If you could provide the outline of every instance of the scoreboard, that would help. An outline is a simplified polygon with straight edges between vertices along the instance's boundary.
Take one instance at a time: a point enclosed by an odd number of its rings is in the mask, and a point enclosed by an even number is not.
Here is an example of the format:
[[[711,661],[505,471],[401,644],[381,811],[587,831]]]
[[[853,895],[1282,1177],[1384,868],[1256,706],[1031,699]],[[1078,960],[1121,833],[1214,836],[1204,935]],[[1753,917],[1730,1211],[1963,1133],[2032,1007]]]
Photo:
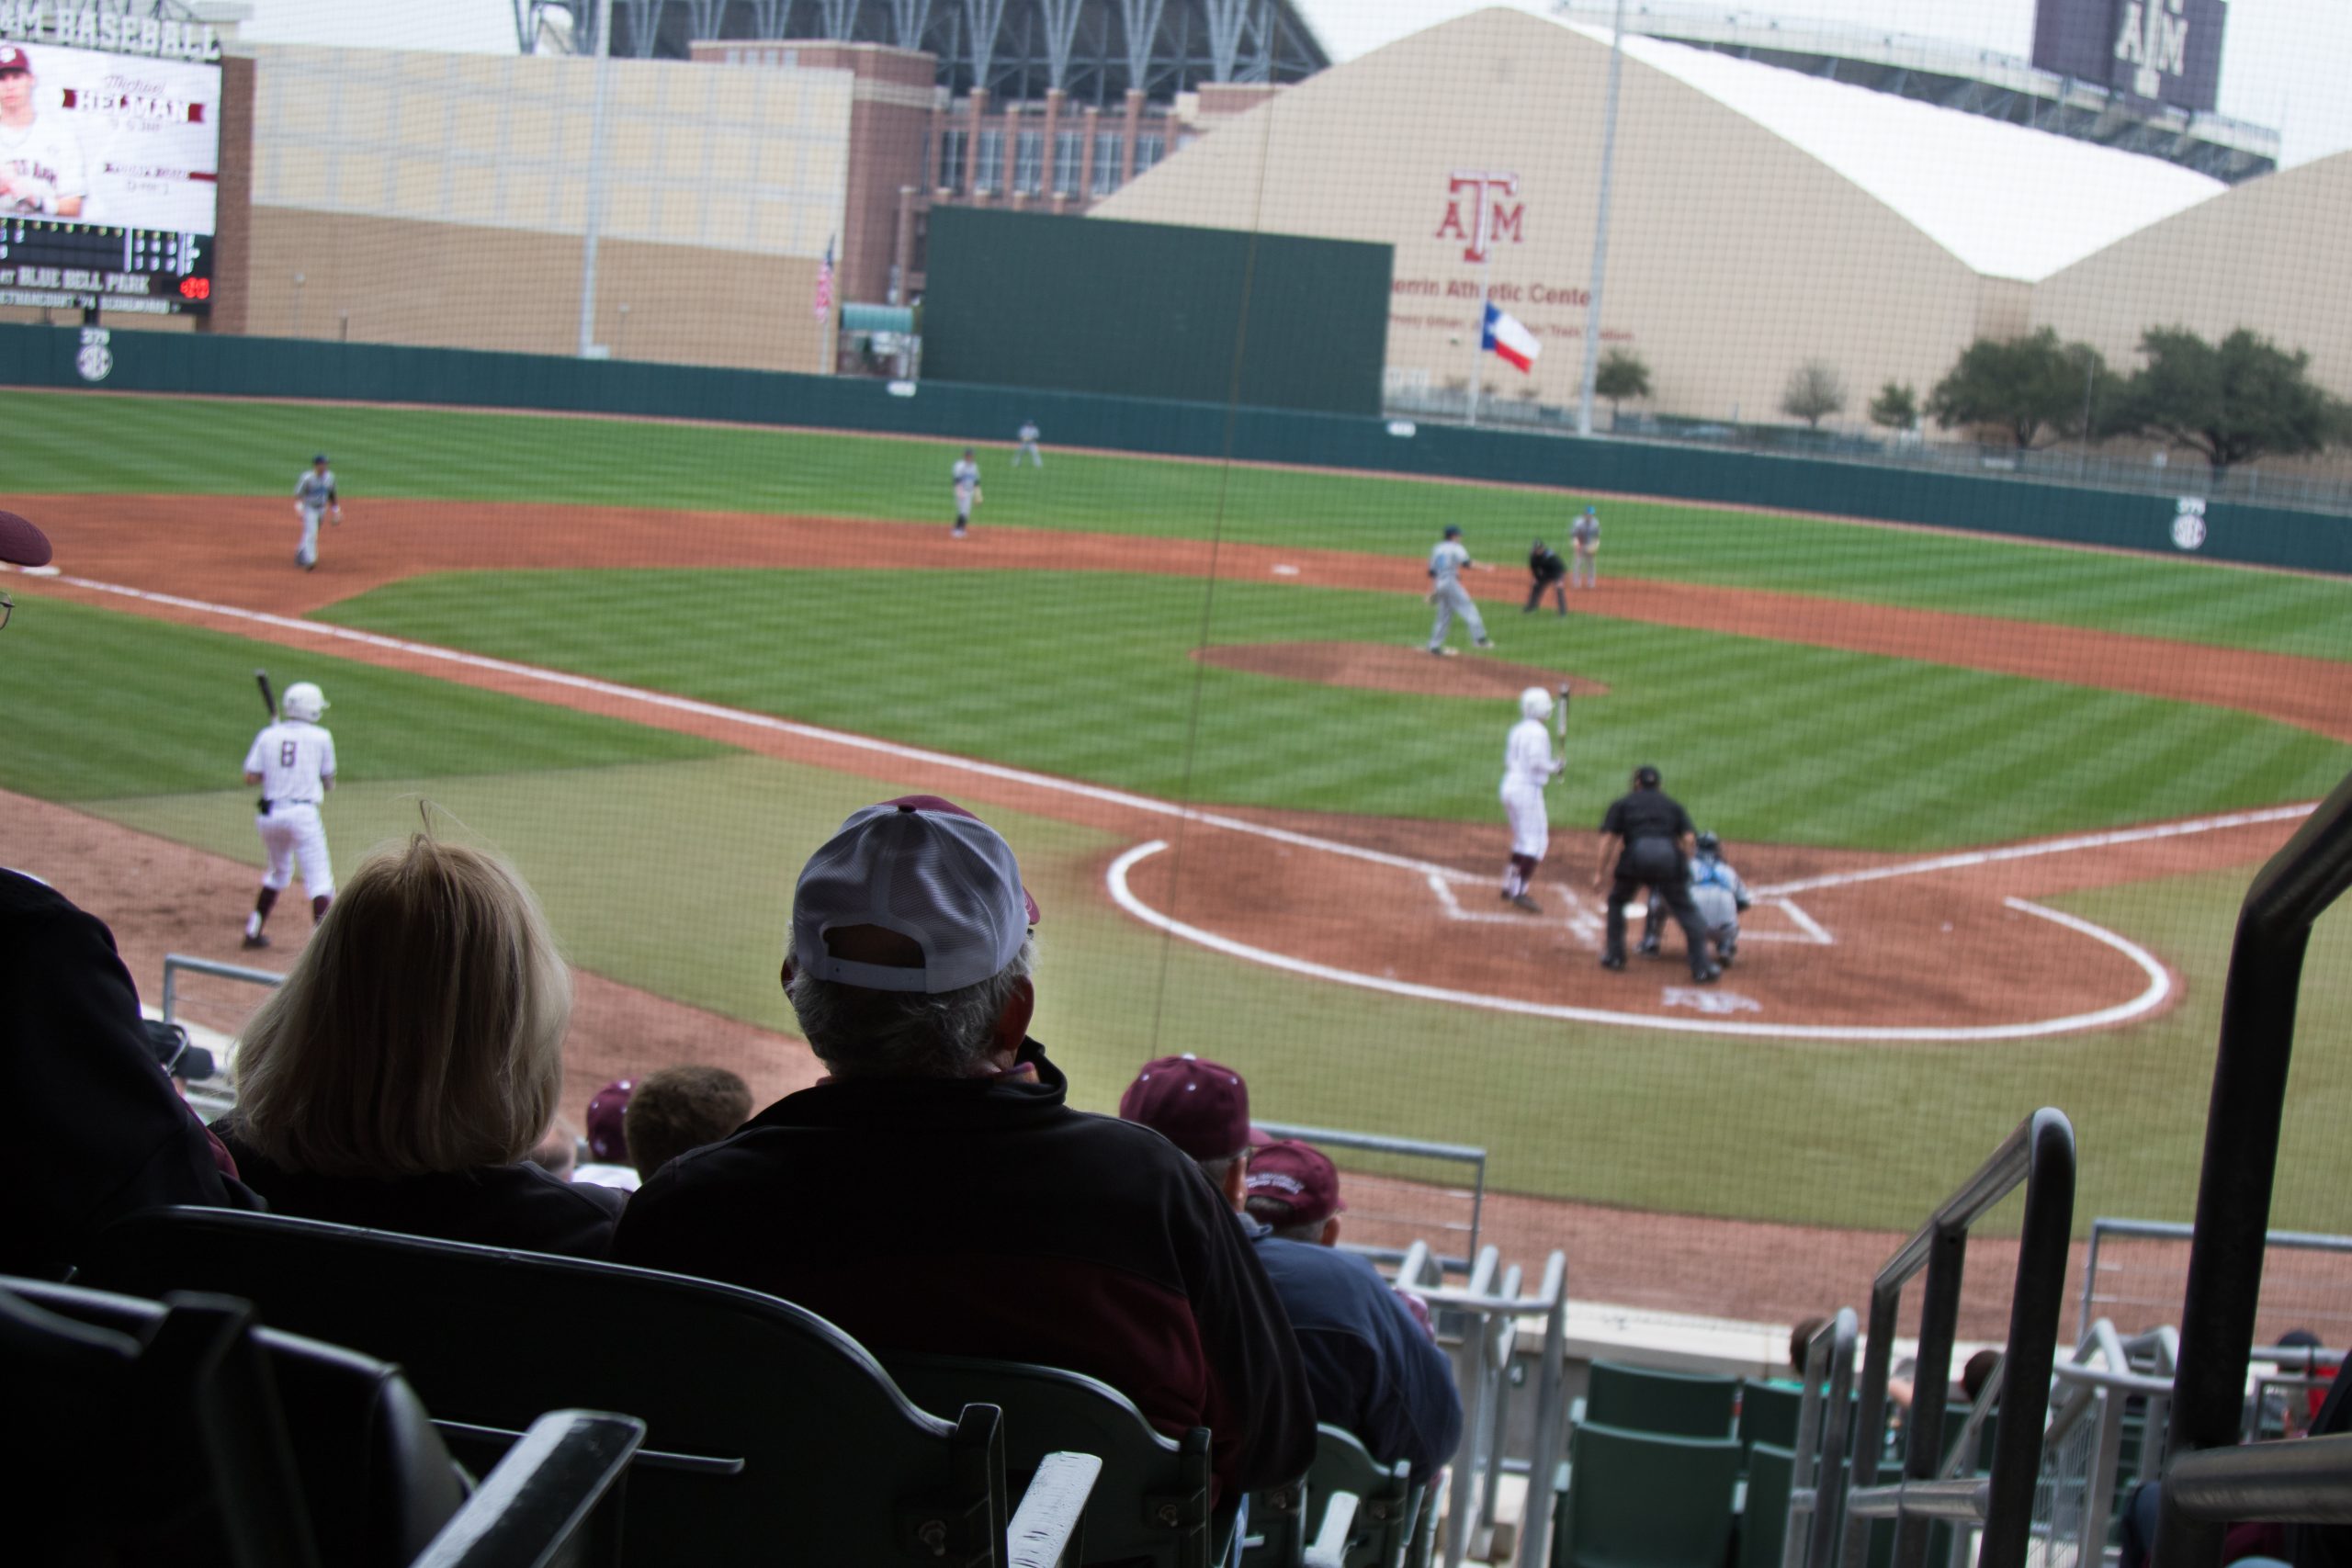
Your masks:
[[[0,304],[86,310],[96,308],[124,314],[208,313],[211,296],[212,237],[209,234],[128,228],[0,215]]]

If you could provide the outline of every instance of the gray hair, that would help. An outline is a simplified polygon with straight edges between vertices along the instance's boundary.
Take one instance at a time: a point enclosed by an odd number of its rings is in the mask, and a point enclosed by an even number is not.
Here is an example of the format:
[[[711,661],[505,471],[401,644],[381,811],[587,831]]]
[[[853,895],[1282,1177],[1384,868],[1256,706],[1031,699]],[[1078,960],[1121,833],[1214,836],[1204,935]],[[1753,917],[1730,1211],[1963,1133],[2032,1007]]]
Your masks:
[[[821,1061],[841,1077],[956,1077],[969,1076],[987,1050],[992,1027],[1012,998],[1016,984],[1032,974],[1035,960],[1035,936],[1026,939],[1012,961],[995,976],[968,987],[939,994],[881,991],[818,978],[799,953],[786,995],[798,1019],[801,1032]]]

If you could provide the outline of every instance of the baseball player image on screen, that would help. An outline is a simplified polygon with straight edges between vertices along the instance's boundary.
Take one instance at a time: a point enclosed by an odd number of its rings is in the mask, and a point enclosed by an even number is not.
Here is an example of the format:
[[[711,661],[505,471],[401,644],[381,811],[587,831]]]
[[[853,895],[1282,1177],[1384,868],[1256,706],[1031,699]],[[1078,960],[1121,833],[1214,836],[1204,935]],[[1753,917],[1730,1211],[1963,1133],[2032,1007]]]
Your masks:
[[[303,526],[294,560],[306,570],[314,570],[317,562],[318,536],[321,519],[331,509],[334,523],[341,523],[342,513],[335,477],[324,454],[314,457],[311,467],[300,475],[294,489],[296,510]]]
[[[1527,891],[1548,846],[1548,815],[1544,790],[1566,765],[1554,755],[1546,723],[1554,709],[1554,696],[1540,687],[1529,687],[1518,698],[1521,716],[1509,732],[1499,796],[1511,834],[1511,853],[1502,878],[1501,897],[1522,910],[1540,914],[1541,907]]]
[[[951,533],[952,538],[967,537],[972,509],[981,501],[980,472],[970,447],[967,447],[950,471],[955,504],[955,519]]]
[[[243,762],[244,783],[262,788],[254,823],[268,860],[255,904],[245,923],[243,947],[255,950],[271,945],[264,929],[279,894],[290,885],[298,859],[315,922],[324,916],[334,892],[328,844],[318,808],[324,794],[334,787],[337,762],[332,733],[318,722],[328,705],[319,685],[304,681],[289,685],[282,696],[279,720],[266,727],[255,736]]]
[[[1734,961],[1739,932],[1739,916],[1751,907],[1752,898],[1741,877],[1722,856],[1720,840],[1713,831],[1702,831],[1696,835],[1688,884],[1690,899],[1714,947],[1716,964],[1726,966]],[[1637,952],[1655,957],[1660,953],[1661,924],[1666,910],[1663,901],[1654,890],[1647,904],[1643,935]]]
[[[1466,589],[1458,581],[1461,570],[1484,568],[1473,561],[1461,541],[1462,528],[1448,524],[1428,559],[1427,574],[1432,583],[1425,597],[1435,608],[1435,616],[1429,640],[1430,654],[1449,657],[1458,653],[1446,641],[1453,621],[1459,615],[1470,629],[1476,648],[1491,651],[1494,644],[1488,639],[1484,623]]]
[[[88,190],[86,165],[80,141],[58,114],[41,115],[36,101],[38,83],[28,51],[14,44],[0,46],[0,211],[66,219],[84,218]]]

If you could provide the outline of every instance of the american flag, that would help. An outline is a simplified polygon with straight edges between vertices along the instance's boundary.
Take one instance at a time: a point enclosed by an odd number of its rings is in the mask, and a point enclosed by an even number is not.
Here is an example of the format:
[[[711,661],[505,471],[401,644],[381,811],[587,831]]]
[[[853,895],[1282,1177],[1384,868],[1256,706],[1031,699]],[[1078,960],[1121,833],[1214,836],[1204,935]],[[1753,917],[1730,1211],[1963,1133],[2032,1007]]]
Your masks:
[[[832,289],[834,240],[829,237],[828,246],[821,262],[815,287],[812,314],[820,321],[828,320],[831,314],[833,298]]]

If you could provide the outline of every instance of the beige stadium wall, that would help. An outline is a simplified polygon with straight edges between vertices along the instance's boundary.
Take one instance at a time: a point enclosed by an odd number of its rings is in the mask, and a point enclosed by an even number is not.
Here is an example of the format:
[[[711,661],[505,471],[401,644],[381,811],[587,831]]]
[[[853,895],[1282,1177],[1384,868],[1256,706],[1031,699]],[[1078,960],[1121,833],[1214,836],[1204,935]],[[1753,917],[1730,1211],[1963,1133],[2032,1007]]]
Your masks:
[[[1469,170],[1517,174],[1521,236],[1494,247],[1490,279],[1498,303],[1529,323],[1545,345],[1532,378],[1488,356],[1480,368],[1509,397],[1531,382],[1544,403],[1572,404],[1578,389],[1609,49],[1565,28],[1516,11],[1485,10],[1430,29],[1306,81],[1196,142],[1095,209],[1097,218],[1196,224],[1391,243],[1396,248],[1389,377],[1439,387],[1472,372],[1481,265],[1465,260],[1461,240],[1438,237],[1453,175]],[[1808,358],[1826,361],[1845,381],[1849,405],[1837,423],[1863,423],[1865,404],[1886,379],[1931,386],[1985,322],[2024,321],[2024,284],[1984,278],[1868,193],[1752,120],[1631,58],[1624,62],[1602,337],[1641,355],[1652,376],[1654,412],[1773,421],[1790,372]]]
[[[2352,152],[2343,152],[2245,184],[2126,238],[2041,282],[2033,292],[2033,325],[2050,325],[2066,339],[2089,342],[2122,369],[2137,367],[2139,336],[2149,326],[2187,325],[2211,339],[2245,326],[2288,347],[2310,352],[2313,378],[2340,396],[2352,396],[2352,295],[2346,288],[2347,257],[2352,257]]]
[[[595,64],[588,60],[270,46],[256,49],[248,333],[560,354],[577,349]],[[831,369],[830,333],[809,310],[820,255],[843,230],[853,80],[847,71],[726,71],[680,62],[613,62],[594,335],[619,357],[815,372]]]

